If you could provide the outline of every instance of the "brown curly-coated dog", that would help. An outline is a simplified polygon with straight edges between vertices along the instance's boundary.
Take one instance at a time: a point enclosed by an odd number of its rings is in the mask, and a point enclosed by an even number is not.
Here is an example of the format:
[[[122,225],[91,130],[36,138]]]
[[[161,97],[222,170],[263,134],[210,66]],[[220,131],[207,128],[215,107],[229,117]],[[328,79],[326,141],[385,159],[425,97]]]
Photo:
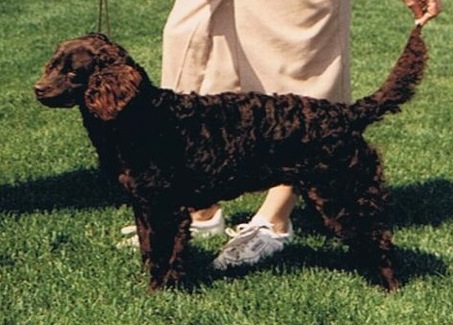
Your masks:
[[[184,272],[183,264],[185,248],[190,237],[189,229],[190,223],[189,208],[205,208],[218,201],[232,199],[246,192],[262,190],[278,184],[290,184],[324,219],[325,225],[348,244],[358,260],[364,260],[371,266],[377,268],[385,286],[392,291],[397,288],[391,255],[392,249],[391,232],[379,219],[388,196],[383,183],[382,169],[378,153],[367,144],[362,134],[368,125],[383,118],[383,114],[401,111],[399,106],[410,99],[423,74],[426,58],[426,48],[421,36],[421,27],[415,27],[404,51],[382,87],[373,94],[350,105],[288,94],[271,96],[258,93],[225,93],[214,95],[180,94],[153,86],[145,72],[124,49],[100,34],[93,34],[61,43],[46,67],[44,75],[35,85],[36,98],[48,107],[71,107],[78,104],[91,140],[98,152],[101,167],[116,177],[131,196],[143,260],[151,274],[150,289],[179,281]]]

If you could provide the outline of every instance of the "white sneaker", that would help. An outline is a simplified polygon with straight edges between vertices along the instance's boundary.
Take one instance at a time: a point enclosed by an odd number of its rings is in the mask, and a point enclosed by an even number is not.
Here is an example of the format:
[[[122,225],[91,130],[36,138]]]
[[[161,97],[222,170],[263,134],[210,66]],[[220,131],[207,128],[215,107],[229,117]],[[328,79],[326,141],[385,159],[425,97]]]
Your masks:
[[[223,209],[218,209],[211,219],[204,221],[192,221],[190,229],[192,237],[199,237],[204,238],[216,235],[223,234],[225,231],[225,220],[223,214]]]
[[[222,209],[218,209],[214,215],[210,220],[204,221],[196,221],[192,222],[190,229],[192,237],[199,237],[204,238],[224,233],[225,229],[225,222]],[[131,225],[122,228],[121,231],[122,235],[128,236],[132,236],[132,237],[122,240],[117,244],[118,249],[119,248],[131,246],[134,247],[139,247],[139,242],[136,227],[135,225]]]
[[[249,223],[237,225],[236,230],[228,228],[226,232],[232,239],[225,245],[217,258],[213,262],[213,268],[220,270],[224,270],[230,267],[242,265],[252,265],[267,257],[271,256],[283,249],[285,245],[292,241],[293,237],[293,229],[290,221],[288,233],[282,234],[277,234],[272,227],[273,225],[260,216],[255,216]]]
[[[128,225],[130,226],[126,226],[121,229],[121,234],[125,236],[132,236],[132,237],[124,239],[117,243],[117,248],[130,247],[139,247],[139,241],[137,233],[137,229],[135,225]]]

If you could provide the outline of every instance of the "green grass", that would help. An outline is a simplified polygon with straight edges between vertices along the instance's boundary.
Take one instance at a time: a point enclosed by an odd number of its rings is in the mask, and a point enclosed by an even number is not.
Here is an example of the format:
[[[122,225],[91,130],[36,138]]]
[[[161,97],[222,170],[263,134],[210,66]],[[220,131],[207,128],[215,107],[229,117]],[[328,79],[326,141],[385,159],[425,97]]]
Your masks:
[[[0,8],[0,324],[340,324],[453,324],[453,142],[452,138],[453,66],[451,62],[452,0],[444,0],[444,13],[423,31],[430,49],[429,68],[415,100],[405,106],[403,112],[371,127],[366,135],[383,153],[386,176],[394,198],[387,215],[392,220],[402,268],[400,274],[404,286],[398,293],[387,295],[366,274],[348,267],[343,246],[319,232],[319,225],[300,209],[295,210],[296,241],[279,256],[253,268],[239,270],[235,275],[213,272],[207,266],[225,239],[221,237],[192,241],[187,287],[150,294],[146,292],[148,277],[142,269],[137,252],[117,249],[114,244],[121,239],[119,229],[132,221],[131,211],[124,203],[124,198],[115,188],[109,187],[96,170],[96,157],[82,126],[78,111],[50,110],[39,105],[34,98],[31,87],[59,41],[96,30],[98,1],[69,1],[1,0]],[[408,11],[399,0],[355,0],[354,4],[352,38],[352,73],[354,98],[368,94],[381,84],[404,44],[412,23]],[[160,76],[161,32],[172,1],[139,0],[109,2],[113,38],[126,47],[157,82]],[[245,219],[259,206],[262,195],[254,194],[223,204],[231,222]]]

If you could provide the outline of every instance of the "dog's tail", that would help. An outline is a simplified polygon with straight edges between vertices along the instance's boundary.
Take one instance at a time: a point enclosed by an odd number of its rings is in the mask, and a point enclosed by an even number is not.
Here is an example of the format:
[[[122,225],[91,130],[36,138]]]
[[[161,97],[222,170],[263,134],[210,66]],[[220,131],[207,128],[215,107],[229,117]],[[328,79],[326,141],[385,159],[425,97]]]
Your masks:
[[[412,31],[405,48],[384,84],[373,94],[357,101],[350,106],[351,121],[354,129],[362,131],[369,125],[374,122],[382,119],[387,112],[396,113],[400,111],[400,105],[410,100],[413,96],[415,92],[415,88],[420,82],[422,78],[427,58],[427,50],[426,45],[421,36],[421,26],[416,26]]]

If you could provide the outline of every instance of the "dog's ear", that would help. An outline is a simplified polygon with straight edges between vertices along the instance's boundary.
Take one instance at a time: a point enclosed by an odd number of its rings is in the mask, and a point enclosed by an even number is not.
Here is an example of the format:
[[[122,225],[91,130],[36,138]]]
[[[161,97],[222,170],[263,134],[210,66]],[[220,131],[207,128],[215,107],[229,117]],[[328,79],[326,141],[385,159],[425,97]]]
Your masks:
[[[87,89],[85,93],[85,103],[90,112],[105,121],[114,119],[117,115],[137,94],[142,78],[139,72],[134,67],[123,64],[109,66],[94,73],[90,77]]]

